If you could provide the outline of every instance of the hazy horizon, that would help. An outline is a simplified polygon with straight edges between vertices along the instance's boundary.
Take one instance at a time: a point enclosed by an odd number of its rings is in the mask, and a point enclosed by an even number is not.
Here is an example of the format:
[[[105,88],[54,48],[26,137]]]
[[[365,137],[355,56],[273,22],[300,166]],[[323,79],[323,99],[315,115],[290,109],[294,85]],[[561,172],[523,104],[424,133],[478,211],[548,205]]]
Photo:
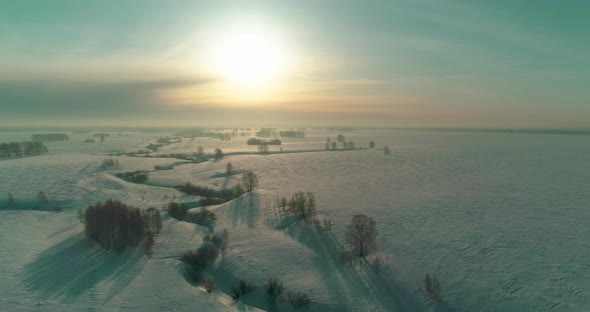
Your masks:
[[[247,3],[191,1],[116,1],[86,2],[61,0],[48,2],[28,1],[4,2],[0,7],[0,124],[4,126],[34,125],[167,127],[171,126],[264,125],[481,128],[584,128],[589,126],[590,112],[588,85],[590,78],[590,22],[586,17],[590,4],[582,1],[555,2],[549,1],[411,1],[407,0],[362,2],[348,1],[251,1]]]

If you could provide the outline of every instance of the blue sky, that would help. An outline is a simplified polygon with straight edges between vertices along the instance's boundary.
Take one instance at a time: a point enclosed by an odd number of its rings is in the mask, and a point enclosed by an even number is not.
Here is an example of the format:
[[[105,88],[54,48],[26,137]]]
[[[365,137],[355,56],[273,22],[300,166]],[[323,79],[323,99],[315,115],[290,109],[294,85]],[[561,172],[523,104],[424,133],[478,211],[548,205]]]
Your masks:
[[[7,124],[129,124],[146,125],[187,124],[318,124],[447,127],[588,127],[590,118],[590,18],[590,3],[586,1],[442,1],[438,0],[338,1],[77,1],[0,1],[0,122]],[[207,52],[218,40],[232,36],[231,26],[237,21],[246,21],[271,32],[291,58],[291,65],[276,81],[276,87],[259,90],[255,97],[224,85],[224,77],[210,70]]]

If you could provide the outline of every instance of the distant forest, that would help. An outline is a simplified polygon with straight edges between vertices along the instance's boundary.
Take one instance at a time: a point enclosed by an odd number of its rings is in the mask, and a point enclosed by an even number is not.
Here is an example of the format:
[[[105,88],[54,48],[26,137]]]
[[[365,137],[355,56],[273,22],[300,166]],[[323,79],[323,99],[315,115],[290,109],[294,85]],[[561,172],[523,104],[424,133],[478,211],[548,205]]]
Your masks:
[[[281,140],[277,139],[270,140],[268,141],[260,139],[255,138],[251,138],[247,140],[247,144],[250,145],[280,145],[282,144]]]
[[[47,153],[48,151],[47,147],[41,142],[23,141],[25,142],[18,142],[0,143],[0,158],[9,158],[22,157],[42,155]]]
[[[31,136],[31,140],[35,142],[45,142],[64,141],[68,141],[70,137],[66,134],[62,133],[44,133],[42,134],[34,134]]]

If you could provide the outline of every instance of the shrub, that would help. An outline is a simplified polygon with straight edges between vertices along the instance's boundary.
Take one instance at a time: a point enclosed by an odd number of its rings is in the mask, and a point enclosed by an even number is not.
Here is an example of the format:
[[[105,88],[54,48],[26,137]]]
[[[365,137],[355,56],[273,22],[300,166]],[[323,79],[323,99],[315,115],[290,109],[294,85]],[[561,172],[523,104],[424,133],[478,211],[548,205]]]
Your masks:
[[[168,214],[172,217],[181,221],[185,219],[188,212],[188,208],[187,206],[183,204],[179,204],[175,202],[170,202],[168,205],[167,210]]]
[[[226,173],[227,175],[231,175],[233,171],[233,166],[231,162],[228,162],[226,166]]]
[[[372,149],[375,148],[375,142],[374,141],[370,141],[369,143],[369,147]]]
[[[85,230],[86,236],[99,243],[102,247],[120,252],[129,247],[133,247],[138,245],[151,234],[158,234],[153,232],[160,229],[150,225],[161,223],[161,221],[153,220],[160,217],[159,214],[146,213],[138,208],[128,206],[123,203],[118,201],[109,200],[104,203],[99,202],[95,205],[91,205],[83,212],[84,218]]]
[[[111,158],[105,158],[102,162],[100,167],[103,169],[106,169],[118,167],[119,163],[118,164],[118,160]]]
[[[120,173],[116,174],[116,176],[124,180],[136,183],[143,183],[148,180],[148,173],[143,171],[135,171],[133,172],[128,172]]]
[[[298,308],[303,307],[309,304],[311,301],[309,297],[306,293],[298,292],[289,292],[288,296],[288,300],[293,307]]]
[[[242,180],[242,185],[243,189],[247,192],[251,192],[258,187],[259,183],[258,176],[254,173],[250,171],[243,173]]]
[[[215,160],[221,160],[224,156],[223,151],[221,149],[217,148],[215,150],[214,156]]]
[[[274,278],[270,278],[267,283],[266,286],[266,291],[267,295],[273,298],[280,297],[282,293],[283,289],[283,283],[278,280]]]
[[[337,143],[336,141],[332,141],[331,144],[332,150],[338,149],[337,148]]]
[[[421,289],[420,289],[426,299],[431,301],[434,303],[440,303],[442,297],[441,296],[441,286],[439,282],[435,277],[433,274],[432,279],[429,274],[426,274]]]
[[[195,195],[219,199],[223,199],[226,201],[236,198],[242,195],[243,191],[239,185],[235,186],[233,189],[223,188],[220,190],[216,190],[205,187],[196,186],[188,182],[183,185],[175,186],[178,190],[188,195]]]
[[[245,280],[241,279],[240,279],[238,283],[233,285],[232,288],[232,297],[235,301],[236,300],[245,295],[253,291],[255,287],[255,285]]]
[[[189,214],[185,216],[186,221],[190,222],[209,227],[212,227],[213,224],[216,219],[216,214],[202,207],[199,211],[199,212]]]
[[[345,243],[350,246],[353,252],[357,255],[362,258],[369,254],[376,246],[376,241],[375,243],[377,233],[376,228],[376,222],[370,217],[361,214],[353,216],[350,226],[348,224],[345,234]]]
[[[338,135],[337,136],[336,141],[342,143],[346,142],[345,141],[345,136],[340,134]]]
[[[184,263],[192,272],[201,272],[206,269],[210,267],[215,261],[219,254],[218,250],[213,244],[209,243],[205,243],[195,251],[189,251],[185,253],[181,256],[180,261]]]
[[[225,243],[224,237],[218,234],[213,234],[211,235],[205,235],[203,238],[203,242],[208,242],[213,244],[216,248],[221,249]]]
[[[205,280],[203,284],[204,287],[207,292],[210,293],[216,290],[217,288],[215,281],[212,279],[207,279],[209,280]]]

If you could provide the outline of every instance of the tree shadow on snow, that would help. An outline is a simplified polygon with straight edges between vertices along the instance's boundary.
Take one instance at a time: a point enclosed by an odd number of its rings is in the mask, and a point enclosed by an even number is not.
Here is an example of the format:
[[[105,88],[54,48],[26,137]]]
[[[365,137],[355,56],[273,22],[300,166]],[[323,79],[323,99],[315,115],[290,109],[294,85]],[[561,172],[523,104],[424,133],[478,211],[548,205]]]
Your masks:
[[[297,222],[286,228],[285,233],[315,253],[313,260],[325,286],[333,289],[339,302],[344,305],[353,298],[359,296],[366,298],[368,303],[373,305],[372,309],[384,309],[388,311],[419,311],[424,310],[424,303],[417,295],[415,290],[387,275],[387,278],[382,272],[376,273],[366,260],[359,260],[355,267],[340,258],[340,244],[332,232],[319,230],[311,224],[306,224],[302,222]]]
[[[139,247],[127,251],[119,255],[103,249],[94,243],[86,239],[83,234],[78,234],[52,246],[37,255],[34,261],[27,264],[19,274],[28,290],[39,295],[42,299],[57,298],[66,303],[74,302],[88,291],[100,285],[106,290],[103,302],[107,302],[128,285],[138,275],[146,261],[143,248]]]
[[[255,228],[258,215],[260,207],[259,206],[259,195],[255,193],[250,192],[245,194],[238,198],[230,202],[227,208],[227,213],[234,228],[237,224],[246,223],[249,229]]]

